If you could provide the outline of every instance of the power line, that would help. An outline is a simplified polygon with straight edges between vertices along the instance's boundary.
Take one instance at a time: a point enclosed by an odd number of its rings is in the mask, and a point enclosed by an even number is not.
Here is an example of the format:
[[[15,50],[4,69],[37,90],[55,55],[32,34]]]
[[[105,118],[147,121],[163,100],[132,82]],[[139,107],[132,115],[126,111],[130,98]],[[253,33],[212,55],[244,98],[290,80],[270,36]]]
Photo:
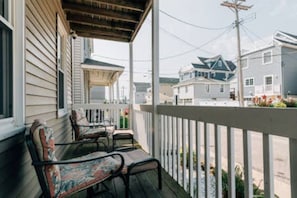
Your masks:
[[[191,23],[185,21],[174,16],[169,14],[166,12],[162,10],[160,10],[161,13],[179,22],[190,26],[196,28],[208,30],[220,30],[229,28],[229,27],[233,25],[231,24],[227,26],[215,28],[211,27],[207,27],[201,26]]]
[[[168,31],[164,28],[161,26],[159,26],[159,30],[160,29],[164,32],[172,37],[173,37],[178,40],[193,48],[197,48],[198,47],[189,42],[174,34]],[[209,54],[212,54],[213,56],[213,53],[203,49],[199,48],[199,50]],[[151,22],[149,19],[147,20]]]
[[[160,58],[160,60],[166,60],[176,58],[187,54],[198,50],[201,50],[201,48],[217,40],[221,37],[227,33],[229,33],[232,29],[233,28],[228,28],[230,29],[227,29],[215,37],[211,39],[203,44],[199,46],[194,48],[194,49],[189,50],[179,53],[176,54],[163,57]],[[100,55],[96,54],[93,54],[93,56],[95,56],[105,58],[111,60],[121,61],[125,61],[127,62],[130,60],[126,59],[121,59],[105,56]],[[151,62],[151,59],[136,59],[133,61],[138,62]]]

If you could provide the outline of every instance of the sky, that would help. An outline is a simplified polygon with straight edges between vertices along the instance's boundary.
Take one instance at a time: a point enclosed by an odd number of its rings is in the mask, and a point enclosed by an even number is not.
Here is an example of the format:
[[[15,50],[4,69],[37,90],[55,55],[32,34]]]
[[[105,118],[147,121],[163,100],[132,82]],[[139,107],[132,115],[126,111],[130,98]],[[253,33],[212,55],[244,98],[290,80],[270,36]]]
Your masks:
[[[237,56],[237,43],[236,30],[233,24],[235,20],[235,13],[228,8],[220,5],[223,1],[219,0],[159,0],[160,14],[160,28],[159,32],[160,38],[160,77],[178,77],[178,72],[180,68],[196,61],[198,56],[207,57],[212,57],[218,55],[222,55],[224,59],[235,61]],[[241,48],[251,50],[271,43],[273,34],[278,30],[297,35],[297,0],[246,0],[243,4],[253,7],[247,11],[239,11],[239,17],[242,22],[240,27],[241,43]],[[108,41],[96,39],[94,42],[94,51],[92,58],[105,62],[120,65],[125,67],[125,71],[120,78],[121,95],[129,95],[129,43]],[[152,66],[151,61],[152,40],[151,35],[151,14],[149,14],[133,43],[134,61],[134,81],[139,82],[151,82],[151,70]],[[187,24],[180,22],[185,21]]]

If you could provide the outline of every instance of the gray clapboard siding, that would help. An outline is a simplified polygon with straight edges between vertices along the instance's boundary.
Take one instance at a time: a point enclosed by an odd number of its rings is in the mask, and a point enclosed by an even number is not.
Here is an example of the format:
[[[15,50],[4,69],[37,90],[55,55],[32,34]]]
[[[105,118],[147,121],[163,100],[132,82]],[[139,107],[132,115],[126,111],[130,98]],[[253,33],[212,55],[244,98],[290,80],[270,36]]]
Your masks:
[[[74,42],[74,46],[75,46],[73,54],[73,98],[74,104],[80,104],[83,102],[82,93],[83,89],[82,80],[82,74],[81,65],[82,61],[81,56],[82,58],[82,53],[81,48],[83,44],[83,39],[81,38],[77,38]]]
[[[46,120],[48,125],[52,127],[55,132],[56,142],[67,142],[71,141],[71,128],[67,114],[61,118],[57,118],[57,79],[56,56],[56,13],[59,13],[64,25],[66,24],[61,8],[60,1],[50,1],[26,0],[26,8],[25,25],[26,23],[25,36],[25,92],[25,121],[28,126],[37,118]],[[31,164],[31,160],[24,141],[24,132],[0,142],[0,197],[37,197],[40,193],[40,188],[35,171]],[[68,38],[66,46],[66,58],[65,71],[67,90],[68,111],[72,109],[71,100],[72,100],[71,89],[72,81],[71,77],[72,73],[71,68],[71,40]],[[58,149],[56,153],[58,158],[63,154],[64,149]],[[65,26],[66,30],[69,31],[69,27]]]

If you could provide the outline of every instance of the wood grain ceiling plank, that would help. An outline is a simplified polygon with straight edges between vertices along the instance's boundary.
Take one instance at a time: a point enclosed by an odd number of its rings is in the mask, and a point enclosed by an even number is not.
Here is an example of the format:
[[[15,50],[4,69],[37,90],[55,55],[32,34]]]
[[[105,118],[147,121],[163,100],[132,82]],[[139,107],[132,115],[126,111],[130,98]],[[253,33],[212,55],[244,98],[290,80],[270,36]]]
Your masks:
[[[77,3],[68,3],[64,1],[63,0],[62,5],[63,9],[67,12],[68,11],[69,12],[82,13],[86,15],[88,14],[98,16],[105,17],[118,20],[120,21],[124,21],[128,22],[137,23],[139,22],[139,14],[133,13],[129,13],[116,11],[108,9],[99,8],[86,5]]]

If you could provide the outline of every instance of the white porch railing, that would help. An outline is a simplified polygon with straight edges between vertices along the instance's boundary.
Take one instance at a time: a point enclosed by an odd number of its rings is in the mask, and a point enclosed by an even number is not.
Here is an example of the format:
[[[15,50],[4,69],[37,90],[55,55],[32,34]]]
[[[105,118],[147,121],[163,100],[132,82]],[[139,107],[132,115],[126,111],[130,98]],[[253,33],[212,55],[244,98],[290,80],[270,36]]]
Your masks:
[[[264,180],[260,188],[264,189],[265,197],[272,197],[276,194],[281,197],[297,197],[297,132],[297,109],[292,109],[223,107],[177,106],[159,105],[157,108],[161,125],[158,133],[161,145],[161,163],[164,169],[193,197],[222,197],[222,168],[228,172],[228,187],[229,185],[228,197],[236,197],[235,172],[235,163],[241,164],[244,170],[244,175],[245,197],[253,197],[253,182],[257,185],[259,181]],[[151,106],[134,106],[134,127],[135,137],[148,152],[152,151],[153,146],[151,124]],[[215,166],[215,176],[210,175],[210,167]],[[201,170],[200,162],[204,162],[205,172]]]
[[[261,85],[255,86],[255,96],[270,95],[281,95],[281,85],[279,84],[275,85]]]
[[[116,124],[118,128],[127,128],[129,127],[126,120],[128,119],[128,116],[124,114],[126,110],[130,108],[128,104],[73,104],[73,109],[83,108],[85,110],[87,118],[89,122],[102,122],[105,120],[110,120],[115,124]]]

